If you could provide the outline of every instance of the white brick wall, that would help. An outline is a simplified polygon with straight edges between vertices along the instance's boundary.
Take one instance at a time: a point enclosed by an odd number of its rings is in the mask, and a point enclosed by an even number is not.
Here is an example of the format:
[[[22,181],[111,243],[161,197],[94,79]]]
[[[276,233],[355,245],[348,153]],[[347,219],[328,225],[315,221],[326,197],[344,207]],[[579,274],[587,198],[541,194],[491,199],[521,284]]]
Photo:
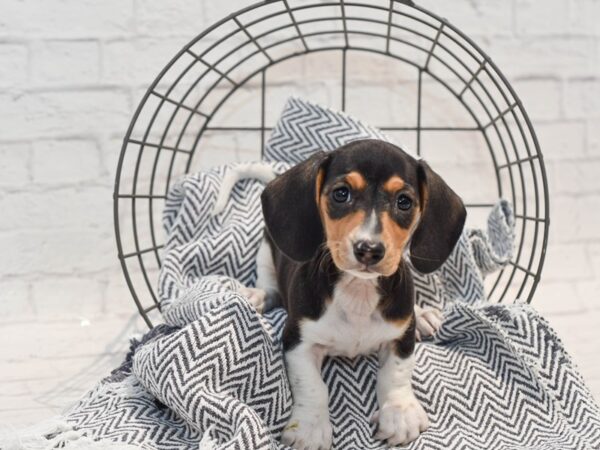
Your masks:
[[[3,313],[0,318],[0,418],[20,422],[32,421],[62,406],[59,396],[51,402],[41,394],[80,373],[86,382],[72,383],[74,397],[114,361],[123,347],[124,335],[142,326],[129,320],[134,309],[120,274],[112,229],[112,194],[113,176],[122,136],[143,90],[175,52],[207,25],[251,1],[151,0],[1,0],[0,7],[0,298]],[[535,303],[557,327],[575,355],[595,393],[600,397],[600,366],[589,357],[600,350],[598,333],[581,334],[583,329],[600,321],[600,2],[596,0],[457,0],[450,2],[423,0],[416,2],[449,19],[477,41],[510,79],[532,117],[546,160],[551,191],[552,229],[546,270]],[[38,337],[23,339],[17,352],[10,350],[28,329]],[[56,362],[84,354],[77,364],[67,365]],[[98,361],[106,364],[96,371],[84,369]],[[89,355],[115,355],[113,359],[100,357],[95,360]]]

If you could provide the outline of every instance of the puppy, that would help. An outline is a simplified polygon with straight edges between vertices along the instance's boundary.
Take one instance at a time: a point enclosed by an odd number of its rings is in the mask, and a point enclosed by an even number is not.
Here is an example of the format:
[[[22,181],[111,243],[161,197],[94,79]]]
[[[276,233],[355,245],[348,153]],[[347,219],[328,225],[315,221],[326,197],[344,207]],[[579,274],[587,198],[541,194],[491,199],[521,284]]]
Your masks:
[[[466,210],[459,196],[423,161],[418,161],[394,145],[376,140],[354,141],[330,153],[319,152],[267,184],[261,198],[266,228],[265,238],[259,251],[256,287],[244,291],[259,311],[282,305],[289,315],[282,335],[285,358],[294,401],[292,413],[282,437],[283,443],[298,449],[330,449],[332,442],[332,428],[329,418],[327,388],[321,377],[321,367],[325,356],[353,357],[377,352],[380,364],[376,388],[379,407],[372,420],[378,424],[376,437],[394,445],[409,443],[428,427],[427,415],[413,393],[411,383],[416,336],[432,334],[440,323],[440,314],[415,308],[412,277],[406,259],[420,272],[429,273],[440,267],[454,247],[462,231],[466,216]]]

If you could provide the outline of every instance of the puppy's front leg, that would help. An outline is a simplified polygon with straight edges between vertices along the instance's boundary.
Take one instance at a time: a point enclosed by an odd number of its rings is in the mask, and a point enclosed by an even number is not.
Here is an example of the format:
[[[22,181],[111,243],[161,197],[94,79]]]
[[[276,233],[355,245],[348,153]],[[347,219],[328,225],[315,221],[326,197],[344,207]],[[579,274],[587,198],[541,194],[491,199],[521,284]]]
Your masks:
[[[328,400],[328,390],[321,376],[321,368],[325,353],[324,348],[317,345],[300,342],[297,346],[285,353],[288,374],[293,396],[293,404],[292,413],[283,433],[282,442],[296,449],[317,450],[327,450],[331,448],[332,442],[332,427],[329,419]]]
[[[401,341],[393,341],[383,346],[379,353],[380,368],[377,379],[377,395],[380,410],[374,414],[373,420],[378,422],[378,430],[375,437],[387,441],[389,445],[394,446],[408,443],[416,439],[420,433],[428,428],[429,422],[425,411],[414,395],[411,384],[411,375],[414,364],[414,356],[411,349],[406,353]]]

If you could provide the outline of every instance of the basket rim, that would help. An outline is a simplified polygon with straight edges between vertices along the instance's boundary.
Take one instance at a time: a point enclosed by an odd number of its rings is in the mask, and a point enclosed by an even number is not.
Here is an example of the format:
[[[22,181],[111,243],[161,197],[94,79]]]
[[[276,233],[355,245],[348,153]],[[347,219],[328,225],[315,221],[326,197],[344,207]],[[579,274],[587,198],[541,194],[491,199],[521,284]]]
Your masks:
[[[113,217],[118,256],[126,283],[131,293],[138,310],[149,327],[153,326],[147,315],[148,311],[159,308],[155,298],[155,304],[149,308],[144,308],[131,278],[123,250],[121,227],[119,220],[119,204],[123,165],[130,137],[139,117],[152,93],[163,77],[174,64],[200,40],[230,20],[235,20],[239,16],[248,12],[271,4],[282,3],[290,10],[287,0],[264,0],[249,5],[231,13],[209,26],[193,38],[176,53],[165,65],[150,84],[138,104],[125,134],[118,159],[113,192]],[[536,208],[539,194],[543,192],[543,225],[541,229],[542,237],[541,243],[534,244],[540,251],[531,286],[526,301],[530,303],[540,281],[545,261],[550,225],[550,210],[548,184],[544,160],[534,128],[520,98],[506,77],[489,56],[467,35],[447,20],[409,0],[390,0],[389,5],[390,17],[395,4],[402,4],[436,20],[441,24],[439,29],[446,27],[454,32],[480,55],[498,77],[513,99],[521,114],[527,131],[532,141],[532,147],[538,160],[539,174],[542,182],[538,192],[536,184]],[[367,48],[363,49],[346,45],[345,47],[317,48],[288,55],[269,63],[252,73],[229,92],[222,100],[211,115],[215,113],[231,94],[259,73],[274,65],[294,57],[300,57],[307,54],[331,50],[356,51],[362,50],[380,54],[387,57],[394,57],[388,52],[380,52]],[[324,3],[309,3],[302,8],[345,5],[374,7],[365,0],[331,0]],[[203,133],[199,133],[185,170],[188,172],[197,143]],[[137,241],[137,231],[134,219],[134,236]],[[506,290],[511,285],[512,276],[506,284]],[[146,271],[140,259],[143,274],[147,277]],[[152,294],[156,287],[151,287],[145,279]],[[529,265],[531,269],[533,255]],[[208,119],[203,128],[209,123]],[[136,247],[140,250],[136,240]]]

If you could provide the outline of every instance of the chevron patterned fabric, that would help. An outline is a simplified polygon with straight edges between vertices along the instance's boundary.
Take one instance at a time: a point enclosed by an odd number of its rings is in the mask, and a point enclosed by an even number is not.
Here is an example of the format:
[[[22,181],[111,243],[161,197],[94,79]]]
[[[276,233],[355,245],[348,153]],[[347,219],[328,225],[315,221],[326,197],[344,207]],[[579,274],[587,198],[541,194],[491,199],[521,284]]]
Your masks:
[[[133,345],[124,363],[65,414],[69,423],[93,439],[131,444],[154,449],[280,449],[279,438],[293,401],[286,377],[281,344],[281,332],[287,316],[281,308],[260,316],[239,292],[241,284],[253,285],[255,278],[255,260],[263,229],[259,198],[263,186],[256,180],[242,180],[235,186],[225,211],[211,215],[224,174],[233,167],[227,166],[184,177],[171,188],[163,217],[168,236],[158,290],[165,322]],[[483,277],[504,266],[512,257],[514,218],[510,205],[501,199],[491,211],[486,230],[465,230],[449,259],[437,272],[426,276],[415,273],[418,303],[443,308],[445,319],[440,331],[431,339],[417,345],[413,387],[431,419],[431,428],[406,448],[417,449],[600,449],[600,411],[562,344],[547,322],[528,305],[493,305],[486,302]],[[373,438],[374,426],[368,422],[376,407],[375,383],[378,364],[376,356],[326,359],[322,372],[328,388],[335,449],[384,449],[384,443]],[[371,137],[383,138],[381,133],[348,117],[295,98],[290,100],[265,150],[277,174],[319,149],[332,149],[350,140]]]
[[[362,139],[378,139],[390,142],[392,141],[382,132],[344,113],[337,112],[305,100],[295,97],[290,97],[285,104],[282,114],[265,146],[263,158],[267,161],[276,161],[296,164],[306,159],[319,150],[331,151],[350,142]]]

